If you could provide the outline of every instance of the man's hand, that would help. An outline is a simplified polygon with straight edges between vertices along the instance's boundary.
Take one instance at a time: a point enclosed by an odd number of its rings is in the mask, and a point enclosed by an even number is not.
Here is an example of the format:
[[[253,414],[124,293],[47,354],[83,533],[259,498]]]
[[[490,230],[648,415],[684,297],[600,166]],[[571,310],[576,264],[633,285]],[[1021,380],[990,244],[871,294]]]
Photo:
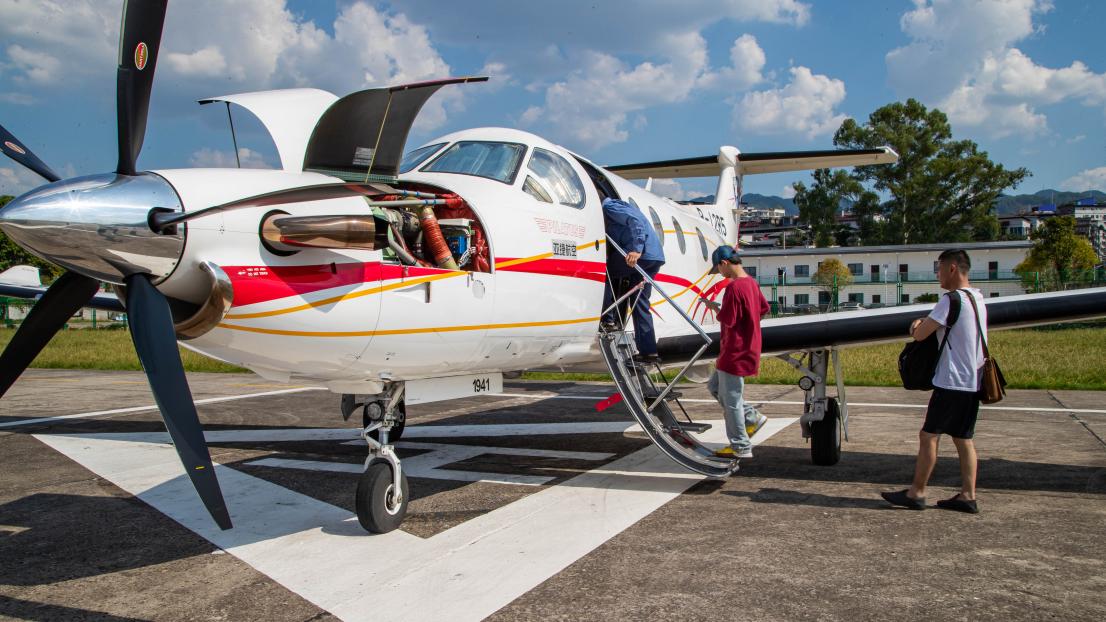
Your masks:
[[[913,321],[910,327],[908,334],[912,336],[917,328],[922,322],[924,318],[920,318]]]
[[[633,268],[636,266],[637,262],[641,255],[641,252],[631,252],[626,255],[626,262],[629,267]]]
[[[708,308],[717,313],[721,310],[721,303],[714,301],[703,299],[703,301]]]

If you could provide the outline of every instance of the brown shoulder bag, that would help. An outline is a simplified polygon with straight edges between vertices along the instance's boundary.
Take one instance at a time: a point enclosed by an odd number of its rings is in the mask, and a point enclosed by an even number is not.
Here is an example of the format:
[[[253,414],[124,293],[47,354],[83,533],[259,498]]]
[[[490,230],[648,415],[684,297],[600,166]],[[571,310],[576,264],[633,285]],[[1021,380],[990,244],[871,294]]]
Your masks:
[[[981,403],[990,404],[1001,401],[1005,396],[1005,390],[1006,382],[997,362],[989,353],[987,342],[982,336],[982,330],[977,305],[973,295],[969,292],[965,292],[975,312],[977,327],[977,335],[981,342],[984,355],[984,361],[979,393]]]

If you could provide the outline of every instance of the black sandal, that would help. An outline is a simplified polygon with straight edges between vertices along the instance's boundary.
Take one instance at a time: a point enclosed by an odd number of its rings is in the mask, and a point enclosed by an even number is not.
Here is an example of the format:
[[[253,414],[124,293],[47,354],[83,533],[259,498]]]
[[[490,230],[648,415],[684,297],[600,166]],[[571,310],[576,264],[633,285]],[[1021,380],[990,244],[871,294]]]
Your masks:
[[[961,498],[961,492],[953,497],[945,500],[940,500],[936,503],[937,507],[944,509],[963,512],[973,514],[979,514],[978,506],[976,500],[967,500]]]
[[[892,492],[880,492],[881,496],[888,502],[894,505],[904,507],[913,510],[925,510],[925,498],[914,498],[907,496],[908,489]]]

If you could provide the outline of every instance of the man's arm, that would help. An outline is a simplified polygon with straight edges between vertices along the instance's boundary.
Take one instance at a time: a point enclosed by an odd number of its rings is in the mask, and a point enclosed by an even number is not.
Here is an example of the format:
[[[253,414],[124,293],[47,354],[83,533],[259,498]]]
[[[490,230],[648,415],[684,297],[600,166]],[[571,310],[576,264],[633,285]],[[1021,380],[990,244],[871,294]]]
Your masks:
[[[943,325],[929,317],[915,320],[911,326],[910,333],[915,341],[923,341],[931,335]]]

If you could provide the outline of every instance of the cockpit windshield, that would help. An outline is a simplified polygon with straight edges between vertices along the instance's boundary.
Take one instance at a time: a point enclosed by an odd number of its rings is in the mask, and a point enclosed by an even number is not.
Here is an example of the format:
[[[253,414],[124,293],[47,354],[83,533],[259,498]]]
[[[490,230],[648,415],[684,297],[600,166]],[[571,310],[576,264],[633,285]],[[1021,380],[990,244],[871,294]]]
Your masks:
[[[445,143],[439,143],[418,148],[405,154],[401,162],[398,172],[402,174],[410,171],[417,167],[432,155],[438,151]]]
[[[473,175],[492,179],[509,184],[513,184],[526,150],[525,144],[483,141],[459,141],[451,146],[441,155],[422,170],[426,172],[437,172]]]

